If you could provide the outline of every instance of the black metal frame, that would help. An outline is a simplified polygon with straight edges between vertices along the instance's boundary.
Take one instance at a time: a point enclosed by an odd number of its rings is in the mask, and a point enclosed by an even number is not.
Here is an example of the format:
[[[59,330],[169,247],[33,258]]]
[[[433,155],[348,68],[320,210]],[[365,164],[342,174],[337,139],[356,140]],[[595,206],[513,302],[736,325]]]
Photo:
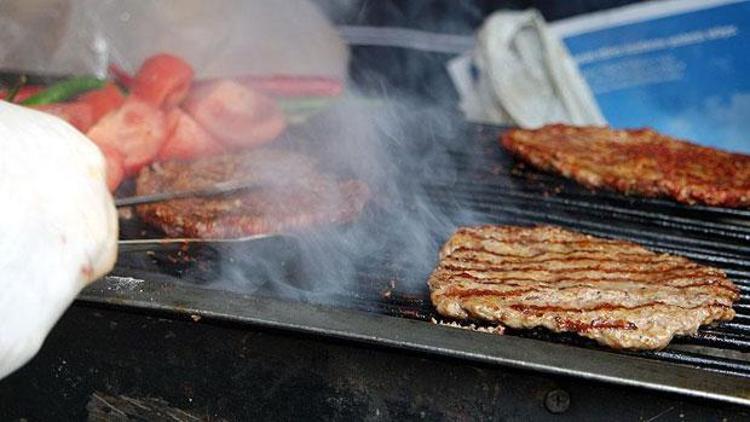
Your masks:
[[[230,321],[257,327],[279,329],[408,350],[417,351],[528,370],[619,384],[750,406],[750,383],[747,378],[704,370],[697,366],[693,367],[658,361],[633,355],[571,346],[527,338],[479,333],[413,320],[321,305],[295,303],[273,298],[241,295],[193,286],[166,279],[162,280],[124,279],[120,277],[108,277],[85,290],[78,300],[85,302],[127,307],[158,312],[178,313],[197,320],[202,318]]]

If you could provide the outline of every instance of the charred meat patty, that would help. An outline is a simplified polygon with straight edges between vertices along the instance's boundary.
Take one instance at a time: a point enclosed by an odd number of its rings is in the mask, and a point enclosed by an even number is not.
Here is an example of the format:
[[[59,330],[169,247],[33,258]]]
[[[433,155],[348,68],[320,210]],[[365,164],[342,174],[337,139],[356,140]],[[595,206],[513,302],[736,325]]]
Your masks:
[[[556,124],[533,130],[514,129],[502,134],[501,144],[515,155],[541,169],[556,172],[590,187],[606,187],[628,194],[637,194],[650,197],[666,196],[688,204],[698,203],[726,207],[750,207],[750,156],[722,151],[694,144],[662,135],[650,129],[618,130],[601,127],[578,127]]]
[[[141,171],[136,182],[136,191],[138,195],[209,188],[216,183],[234,180],[246,181],[253,184],[251,188],[225,195],[172,200],[135,207],[137,214],[146,222],[159,228],[171,237],[206,238],[234,238],[252,235],[300,230],[313,226],[351,222],[359,215],[371,195],[365,182],[353,179],[341,180],[318,170],[315,161],[306,156],[288,151],[269,149],[261,149],[240,153],[222,155],[191,161],[170,161],[154,165]]]
[[[631,242],[603,239],[550,226],[529,228],[512,226],[482,226],[459,229],[440,250],[439,263],[429,279],[432,301],[441,315],[458,319],[475,319],[496,322],[517,329],[543,327],[556,332],[573,332],[614,348],[623,349],[660,349],[666,346],[674,336],[695,334],[700,325],[734,318],[732,304],[739,296],[737,287],[728,279],[722,270],[697,264],[681,257],[655,253]]]

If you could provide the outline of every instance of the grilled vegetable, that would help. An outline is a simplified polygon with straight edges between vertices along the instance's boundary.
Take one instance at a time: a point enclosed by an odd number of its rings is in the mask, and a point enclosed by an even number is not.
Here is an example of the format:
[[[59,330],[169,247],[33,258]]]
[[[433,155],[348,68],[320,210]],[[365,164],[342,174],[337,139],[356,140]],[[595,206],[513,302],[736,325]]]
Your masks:
[[[273,99],[247,88],[233,80],[218,80],[208,83],[200,84],[193,88],[183,106],[186,111],[201,125],[210,133],[228,146],[241,148],[257,146],[272,141],[282,133],[286,126],[283,114]]]
[[[109,75],[118,83],[127,90],[132,86],[134,77],[119,66],[115,64],[110,64],[108,68]]]
[[[124,96],[117,86],[112,83],[107,83],[103,88],[85,93],[79,98],[77,102],[84,103],[90,105],[92,110],[92,119],[94,123],[110,112],[117,109],[126,101]]]
[[[159,153],[158,159],[162,161],[173,159],[189,160],[220,153],[224,150],[222,144],[217,140],[186,113],[179,108],[173,108],[167,115],[166,119],[167,123],[168,133],[167,139]]]
[[[106,146],[119,151],[124,157],[123,166],[126,175],[132,175],[138,172],[140,168],[154,160],[166,139],[167,132],[164,112],[151,104],[131,95],[119,109],[106,115],[89,130],[87,136],[95,143],[100,146]]]
[[[106,180],[108,188],[111,192],[115,191],[122,181],[124,177],[124,156],[117,150],[107,146],[98,146],[104,156],[106,164]]]
[[[157,107],[168,109],[178,105],[187,95],[193,76],[193,71],[190,65],[178,57],[166,54],[160,54],[148,58],[143,64],[133,80],[131,94]]]
[[[105,86],[105,81],[94,77],[84,76],[69,79],[56,83],[41,91],[35,94],[21,102],[22,105],[42,105],[63,102],[85,92],[95,89],[99,89]]]
[[[4,100],[10,102],[14,102],[18,103],[43,90],[44,87],[37,85],[25,85],[20,87],[14,98],[8,98],[9,91],[0,91],[0,100]]]
[[[70,103],[63,103],[47,104],[31,107],[33,108],[56,116],[66,121],[80,131],[84,133],[94,124],[92,108],[89,104],[78,102],[72,102]]]

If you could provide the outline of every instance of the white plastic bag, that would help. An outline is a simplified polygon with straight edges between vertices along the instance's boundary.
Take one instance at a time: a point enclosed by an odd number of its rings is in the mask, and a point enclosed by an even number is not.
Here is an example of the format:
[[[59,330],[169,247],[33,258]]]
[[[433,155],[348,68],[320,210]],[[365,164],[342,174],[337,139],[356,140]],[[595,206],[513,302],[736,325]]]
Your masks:
[[[155,53],[168,52],[185,58],[195,69],[198,77],[209,77],[283,73],[287,74],[324,76],[343,79],[347,70],[348,49],[326,17],[308,0],[267,1],[263,0],[165,0],[151,1],[129,0],[1,0],[0,9],[0,69],[40,73],[105,75],[109,63],[114,63],[127,71],[134,72],[145,58]]]

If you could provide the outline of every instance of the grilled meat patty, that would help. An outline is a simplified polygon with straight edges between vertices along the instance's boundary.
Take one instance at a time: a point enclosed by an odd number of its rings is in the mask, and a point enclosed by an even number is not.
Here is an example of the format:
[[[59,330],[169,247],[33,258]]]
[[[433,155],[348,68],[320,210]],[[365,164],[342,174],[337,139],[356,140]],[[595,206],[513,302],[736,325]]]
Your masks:
[[[602,239],[550,226],[532,228],[508,226],[481,226],[459,229],[440,250],[440,262],[429,279],[432,301],[441,315],[461,319],[477,319],[501,323],[514,328],[531,328],[541,326],[557,332],[573,332],[614,348],[639,349],[659,349],[665,347],[675,335],[693,335],[700,325],[734,318],[732,303],[739,297],[737,288],[720,269],[699,265],[681,257],[654,253],[636,244],[624,241]]]
[[[144,221],[159,228],[171,237],[208,238],[234,238],[258,234],[298,230],[317,225],[350,222],[359,215],[370,195],[367,185],[363,182],[351,179],[342,181],[318,171],[315,161],[306,156],[288,151],[269,149],[215,156],[189,162],[181,161],[170,161],[152,166],[141,171],[136,182],[137,195],[208,188],[217,183],[232,180],[254,182],[253,187],[242,191],[220,196],[170,200],[136,207],[136,212]]]
[[[554,171],[590,187],[607,187],[629,194],[638,194],[649,197],[666,196],[688,204],[700,203],[714,206],[733,207],[750,207],[750,156],[722,151],[697,145],[660,134],[650,129],[621,130],[599,127],[578,127],[556,124],[533,130],[514,129],[506,132],[502,137],[501,143],[507,149],[524,160],[543,170]]]

